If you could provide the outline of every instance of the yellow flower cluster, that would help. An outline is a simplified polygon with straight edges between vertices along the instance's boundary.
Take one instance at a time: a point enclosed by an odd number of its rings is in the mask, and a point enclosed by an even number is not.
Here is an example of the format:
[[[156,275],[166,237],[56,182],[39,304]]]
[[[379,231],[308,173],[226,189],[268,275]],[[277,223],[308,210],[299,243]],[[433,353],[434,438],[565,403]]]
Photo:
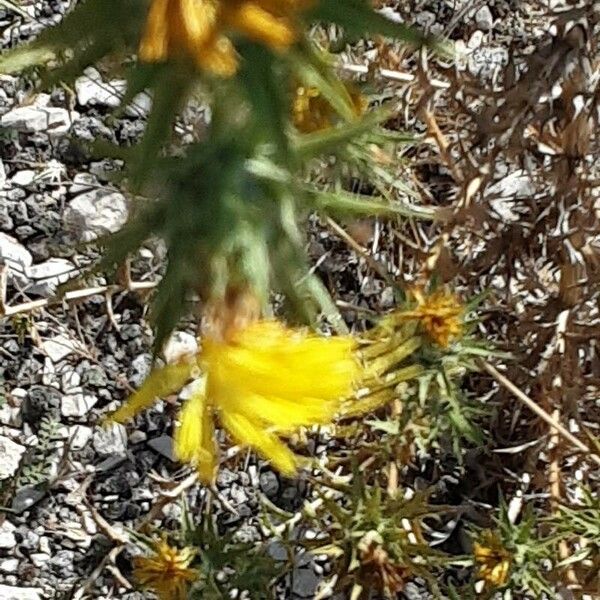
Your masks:
[[[450,342],[462,335],[464,307],[455,295],[443,290],[439,290],[426,296],[422,291],[415,289],[411,292],[418,305],[413,309],[399,312],[394,317],[400,320],[416,320],[425,332],[435,343],[444,348],[448,347]]]
[[[295,91],[292,106],[292,117],[294,125],[299,132],[306,133],[310,133],[327,129],[332,127],[335,121],[336,113],[331,104],[327,101],[316,87],[310,87],[298,86]],[[358,91],[348,86],[347,90],[352,106],[354,112],[357,117],[361,116],[366,110],[367,106],[367,101]]]
[[[258,305],[251,296],[237,292],[209,310],[206,315],[211,325],[202,340],[202,349],[195,357],[153,371],[141,387],[111,416],[114,421],[123,422],[154,403],[156,399],[177,392],[193,377],[199,384],[182,409],[175,437],[175,449],[179,458],[194,465],[202,481],[209,483],[214,480],[218,465],[218,449],[215,433],[217,422],[225,429],[236,444],[254,449],[285,475],[295,474],[299,460],[281,438],[305,426],[331,423],[336,416],[351,417],[376,409],[392,399],[397,385],[421,375],[422,365],[403,362],[422,345],[422,337],[414,333],[418,324],[440,345],[445,346],[461,332],[463,308],[454,297],[444,293],[427,296],[417,295],[418,307],[390,314],[362,348],[351,336],[325,337],[286,327],[276,320],[258,320]]]
[[[123,421],[150,405],[157,396],[171,393],[181,387],[198,366],[203,371],[205,385],[187,401],[180,415],[180,424],[176,433],[176,452],[181,459],[194,464],[203,482],[212,482],[217,468],[217,449],[215,439],[215,418],[238,444],[254,448],[284,474],[292,475],[297,469],[297,458],[279,437],[300,427],[331,422],[345,397],[351,394],[360,369],[353,355],[354,341],[349,337],[327,338],[288,328],[276,321],[265,320],[249,324],[234,331],[225,340],[216,336],[203,338],[202,350],[194,361],[166,367],[153,373],[144,384],[112,417],[115,421]]]
[[[155,542],[151,556],[142,556],[134,558],[134,576],[140,585],[155,592],[160,600],[186,600],[188,586],[196,580],[198,575],[196,571],[188,567],[195,556],[194,550],[187,548],[181,550],[171,547],[164,539]]]
[[[152,0],[139,48],[140,59],[147,62],[162,62],[171,57],[184,56],[192,59],[200,69],[225,77],[233,75],[237,68],[238,61],[234,46],[229,37],[229,33],[238,33],[249,39],[279,51],[287,49],[298,39],[297,17],[300,11],[309,7],[309,0]]]
[[[495,533],[489,530],[486,530],[481,533],[480,542],[473,543],[473,551],[475,562],[479,565],[478,572],[478,576],[487,584],[493,587],[502,587],[507,583],[512,560],[511,555],[508,550],[504,547],[501,541]]]

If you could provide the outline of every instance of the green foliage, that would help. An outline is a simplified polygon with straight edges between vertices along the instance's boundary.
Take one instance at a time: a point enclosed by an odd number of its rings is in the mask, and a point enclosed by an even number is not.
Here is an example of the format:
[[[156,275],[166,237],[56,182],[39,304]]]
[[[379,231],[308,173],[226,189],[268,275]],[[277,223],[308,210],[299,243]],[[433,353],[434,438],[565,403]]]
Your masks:
[[[51,417],[42,417],[39,423],[37,434],[38,443],[23,461],[16,482],[16,489],[29,485],[40,485],[48,482],[52,475],[52,468],[57,456],[56,443],[60,427],[60,422]]]
[[[360,170],[385,176],[385,170],[360,149],[365,142],[389,145],[392,141],[379,126],[386,116],[385,110],[357,121],[348,92],[332,67],[332,63],[305,38],[284,55],[253,43],[237,39],[241,68],[235,77],[222,81],[197,71],[191,63],[180,58],[153,65],[132,62],[129,58],[137,49],[148,5],[144,0],[88,0],[77,4],[58,26],[42,33],[35,41],[0,58],[0,72],[14,72],[36,66],[44,87],[60,81],[69,84],[87,65],[100,63],[113,72],[123,64],[129,87],[122,106],[145,89],[154,99],[143,139],[134,148],[120,149],[97,145],[95,152],[124,160],[123,184],[132,192],[147,199],[137,202],[125,229],[102,241],[106,255],[97,268],[112,271],[152,235],[164,238],[168,248],[168,266],[157,292],[152,313],[156,327],[156,348],[160,347],[187,309],[186,299],[196,294],[205,302],[222,296],[228,285],[248,285],[265,304],[271,290],[285,294],[290,317],[314,323],[321,312],[339,329],[344,329],[339,313],[322,283],[308,270],[301,217],[311,210],[349,215],[380,214],[432,218],[432,212],[392,201],[389,197],[366,198],[306,185],[304,181],[305,166],[316,158],[335,153]],[[338,23],[352,34],[369,31],[392,35],[412,44],[432,43],[430,39],[377,15],[368,3],[352,0],[341,11],[335,3],[321,1],[310,18]],[[340,126],[318,135],[299,135],[291,125],[290,92],[296,82],[315,87],[340,116]],[[182,110],[200,100],[212,106],[212,118],[204,138],[174,153],[174,126]],[[256,164],[271,166],[256,173]],[[390,189],[386,183],[377,189]]]
[[[188,507],[184,504],[182,516],[182,543],[198,550],[195,566],[199,569],[200,575],[198,581],[190,591],[189,600],[220,600],[231,597],[232,590],[238,590],[237,594],[248,593],[251,598],[267,597],[271,588],[278,578],[282,576],[281,565],[276,564],[266,551],[265,546],[241,542],[235,539],[235,534],[229,533],[224,535],[219,532],[215,523],[210,515],[205,515],[199,524],[195,524]]]
[[[434,593],[441,593],[435,576],[439,569],[450,564],[454,559],[432,548],[424,537],[424,531],[429,530],[442,514],[453,510],[449,507],[432,505],[429,500],[430,493],[426,491],[404,496],[403,490],[396,490],[394,494],[384,493],[380,486],[371,486],[355,468],[351,481],[336,476],[331,482],[321,481],[316,490],[318,499],[310,510],[305,510],[305,518],[309,526],[318,533],[314,541],[304,541],[303,545],[316,555],[327,555],[333,563],[333,572],[338,575],[336,587],[353,598],[370,598],[374,592],[393,599],[410,578],[419,577],[426,581]]]

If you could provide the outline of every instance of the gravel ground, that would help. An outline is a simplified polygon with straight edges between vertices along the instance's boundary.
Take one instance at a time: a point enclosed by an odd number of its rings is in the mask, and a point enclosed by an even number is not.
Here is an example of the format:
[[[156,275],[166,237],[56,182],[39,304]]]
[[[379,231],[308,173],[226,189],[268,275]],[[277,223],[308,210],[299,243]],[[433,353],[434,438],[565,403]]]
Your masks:
[[[99,138],[126,146],[136,141],[143,131],[148,99],[142,96],[119,119],[109,115],[123,88],[123,82],[106,80],[92,68],[71,89],[57,88],[49,94],[34,94],[29,80],[0,75],[1,158],[0,167],[0,258],[5,265],[7,306],[25,308],[0,320],[0,374],[2,378],[0,413],[0,504],[8,508],[0,519],[0,599],[89,598],[134,600],[148,597],[128,587],[131,563],[128,549],[112,560],[106,560],[122,528],[137,526],[173,481],[184,482],[188,474],[173,458],[170,433],[175,404],[166,401],[137,418],[134,424],[101,429],[98,422],[141,383],[150,370],[152,333],[146,320],[147,306],[143,294],[112,289],[105,293],[89,293],[75,301],[27,310],[29,304],[52,299],[55,289],[96,258],[91,250],[81,251],[77,245],[119,228],[127,216],[127,201],[110,181],[119,164],[91,157],[84,144]],[[532,9],[525,1],[493,0],[486,2],[412,1],[398,9],[393,2],[381,2],[390,15],[405,14],[434,33],[446,33],[470,52],[463,68],[485,88],[508,62],[509,50],[526,47],[545,35],[543,14],[533,29],[526,17]],[[283,509],[298,508],[309,492],[306,481],[284,481],[261,462],[248,458],[236,472],[223,468],[216,483],[221,502],[216,511],[219,527],[249,541],[262,539],[256,519],[261,494]],[[340,296],[355,304],[378,309],[390,306],[389,289],[371,273],[364,261],[330,233],[313,235],[311,250],[316,260],[329,253],[319,266],[324,279],[341,285]],[[520,199],[531,196],[536,184],[526,172],[498,163],[488,189],[505,236],[521,213]],[[69,2],[47,1],[24,3],[29,19],[0,8],[2,47],[9,48],[59,20]],[[281,598],[311,598],[325,566],[309,556],[300,556],[292,580],[282,587]],[[165,251],[160,244],[148,244],[132,262],[133,280],[150,284],[159,278]],[[428,193],[439,205],[458,192],[446,169],[434,167],[420,178]],[[194,324],[189,322],[172,337],[167,353],[172,360],[196,347]],[[171,504],[160,514],[150,516],[163,531],[178,527],[179,505]],[[195,485],[186,494],[192,510],[201,510],[206,501],[206,491]],[[481,258],[488,250],[481,247],[462,262],[492,272]],[[404,595],[411,599],[426,598],[418,582],[407,585]],[[382,229],[380,258],[385,258],[389,230]],[[203,117],[200,108],[185,117],[192,122]],[[97,277],[91,288],[108,283]],[[469,290],[480,284],[462,281]],[[518,275],[513,293],[519,295]]]

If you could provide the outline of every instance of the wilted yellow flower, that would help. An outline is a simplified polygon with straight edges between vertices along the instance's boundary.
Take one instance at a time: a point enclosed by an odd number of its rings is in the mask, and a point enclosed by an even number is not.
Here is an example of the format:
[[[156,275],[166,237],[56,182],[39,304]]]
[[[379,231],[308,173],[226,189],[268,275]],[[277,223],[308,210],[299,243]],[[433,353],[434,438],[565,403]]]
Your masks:
[[[256,42],[262,43],[275,50],[284,50],[294,43],[298,37],[298,29],[296,23],[298,12],[308,6],[308,2],[301,0],[152,0],[139,48],[140,59],[147,62],[160,62],[174,56],[187,56],[193,59],[200,68],[222,76],[232,76],[237,69],[237,57],[233,44],[227,36],[228,32],[237,32]]]
[[[478,572],[478,576],[488,584],[494,587],[502,587],[507,583],[512,559],[510,552],[503,546],[501,541],[495,533],[489,530],[481,532],[480,542],[474,542],[473,547],[473,551],[475,562],[479,565]]]
[[[358,366],[352,354],[353,342],[350,338],[325,338],[286,328],[276,321],[260,321],[242,328],[226,340],[206,338],[198,361],[206,376],[206,390],[195,395],[181,413],[181,424],[176,437],[176,450],[181,457],[196,464],[203,480],[211,480],[215,466],[214,425],[212,420],[217,414],[221,423],[237,444],[254,448],[284,474],[291,475],[296,471],[296,457],[280,439],[279,434],[289,432],[299,427],[330,422],[337,411],[344,396],[348,395],[357,376]]]
[[[336,113],[334,109],[328,101],[324,98],[319,90],[315,87],[297,86],[292,105],[292,117],[294,125],[298,130],[304,133],[309,133],[322,130],[327,129],[333,126]],[[367,101],[358,91],[351,87],[347,86],[348,94],[352,103],[352,107],[354,112],[357,117],[362,115],[365,111],[367,107]]]
[[[419,290],[413,290],[412,294],[417,302],[417,306],[412,310],[402,311],[395,316],[399,319],[414,319],[418,321],[424,330],[435,343],[442,347],[447,347],[451,341],[461,335],[463,328],[462,318],[464,311],[464,307],[455,295],[443,290],[439,290],[426,296]]]
[[[193,549],[187,547],[181,550],[171,547],[164,539],[155,542],[152,551],[152,555],[148,557],[141,556],[134,559],[134,577],[142,587],[148,588],[155,592],[160,600],[186,600],[188,586],[197,579],[197,572],[189,567],[195,553]]]
[[[297,464],[296,457],[279,437],[300,427],[331,422],[344,398],[352,392],[354,382],[358,380],[359,366],[353,354],[354,342],[350,337],[328,338],[289,328],[274,320],[258,321],[241,325],[236,329],[230,330],[231,320],[227,319],[221,328],[202,339],[202,351],[191,361],[167,366],[152,373],[143,385],[111,418],[117,421],[126,420],[153,403],[158,397],[172,393],[183,386],[198,367],[203,373],[202,383],[183,407],[175,438],[175,447],[178,457],[195,465],[203,482],[212,482],[217,468],[217,448],[215,438],[215,421],[216,417],[237,444],[254,448],[285,475],[294,474]],[[225,330],[227,335],[217,335]]]

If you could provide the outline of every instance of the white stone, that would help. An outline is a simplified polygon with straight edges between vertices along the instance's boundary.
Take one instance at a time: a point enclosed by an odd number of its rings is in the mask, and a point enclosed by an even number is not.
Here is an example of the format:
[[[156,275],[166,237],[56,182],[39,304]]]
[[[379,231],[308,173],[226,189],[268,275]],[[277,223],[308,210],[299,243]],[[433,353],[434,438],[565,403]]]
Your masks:
[[[58,362],[80,347],[80,344],[75,340],[63,334],[59,334],[58,336],[45,340],[42,344],[42,348],[53,362]]]
[[[140,430],[134,430],[129,436],[129,442],[132,444],[137,444],[146,441],[147,437],[146,433]]]
[[[86,192],[100,185],[97,178],[92,174],[83,172],[76,174],[73,178],[73,182],[68,190],[71,195],[76,195],[81,193]]]
[[[19,564],[19,560],[16,558],[9,558],[1,561],[0,564],[0,571],[7,573],[13,573],[17,571]]]
[[[142,92],[134,97],[131,103],[125,108],[124,113],[126,116],[133,117],[148,116],[152,109],[152,97],[146,92]]]
[[[125,452],[127,445],[127,432],[123,425],[116,423],[110,423],[105,426],[97,429],[93,435],[93,448],[102,456],[108,456]]]
[[[13,549],[16,544],[16,539],[13,532],[17,528],[8,521],[5,521],[0,527],[0,549]]]
[[[84,242],[92,241],[99,237],[119,230],[127,219],[128,213],[127,202],[124,196],[118,192],[101,189],[93,189],[74,198],[67,207],[64,214],[65,224],[77,235],[78,239]]]
[[[84,74],[75,81],[75,87],[78,103],[83,106],[102,106],[115,107],[119,106],[126,89],[126,80],[115,80],[108,82],[104,82],[99,72],[93,68],[89,68],[84,71]]]
[[[486,192],[487,196],[515,199],[523,199],[528,198],[535,193],[535,186],[531,177],[526,171],[519,169],[491,185]]]
[[[4,403],[0,408],[0,424],[5,425],[10,427],[19,428],[22,426],[22,420],[19,407],[10,406],[8,403]]]
[[[0,480],[3,480],[13,476],[19,466],[22,455],[25,451],[25,447],[18,444],[6,437],[0,435]]]
[[[86,415],[97,402],[97,398],[92,395],[79,393],[72,395],[66,395],[61,398],[61,414],[66,417],[82,417]]]
[[[186,400],[197,394],[204,393],[206,386],[206,378],[202,376],[195,379],[181,389],[178,397],[182,400]]]
[[[42,381],[43,385],[47,386],[58,387],[56,372],[53,361],[49,357],[45,357],[43,369],[42,374]]]
[[[488,6],[484,5],[476,12],[475,16],[475,20],[476,26],[480,29],[484,31],[488,31],[492,29],[494,20],[493,21],[493,16]]]
[[[3,600],[43,600],[43,590],[40,588],[23,588],[4,585],[0,585],[0,598]]]
[[[61,258],[50,258],[49,260],[32,266],[27,269],[27,276],[32,279],[37,281],[42,280],[49,280],[58,284],[66,282],[69,278],[69,274],[72,274],[76,267],[68,260]]]
[[[73,122],[77,120],[80,115],[74,111],[70,112],[63,108],[31,105],[14,108],[0,118],[0,126],[22,132],[32,133],[39,132],[46,132],[52,135],[61,135],[67,133],[71,127]]]
[[[86,446],[93,434],[92,428],[80,425],[76,425],[69,428],[69,438],[71,441],[71,448],[74,450],[80,450]]]
[[[174,363],[186,356],[192,356],[198,353],[198,344],[195,336],[183,331],[176,331],[171,335],[169,339],[165,344],[163,350],[163,354],[167,363]]]
[[[43,567],[48,560],[50,559],[50,555],[42,552],[38,553],[33,553],[29,556],[33,564],[38,567]]]
[[[32,256],[27,249],[22,246],[16,239],[4,233],[0,233],[0,261],[6,263],[10,268],[19,272],[20,273],[26,273],[27,270],[31,265],[33,261]]]
[[[26,169],[17,172],[11,179],[11,183],[17,186],[24,187],[30,185],[35,180],[36,174],[35,170]]]
[[[396,23],[403,23],[402,19],[399,13],[394,10],[392,6],[387,6],[378,10],[379,13],[387,19]]]
[[[61,379],[61,388],[64,393],[69,394],[77,393],[81,391],[80,385],[81,381],[81,376],[75,371],[70,369],[63,373]]]

